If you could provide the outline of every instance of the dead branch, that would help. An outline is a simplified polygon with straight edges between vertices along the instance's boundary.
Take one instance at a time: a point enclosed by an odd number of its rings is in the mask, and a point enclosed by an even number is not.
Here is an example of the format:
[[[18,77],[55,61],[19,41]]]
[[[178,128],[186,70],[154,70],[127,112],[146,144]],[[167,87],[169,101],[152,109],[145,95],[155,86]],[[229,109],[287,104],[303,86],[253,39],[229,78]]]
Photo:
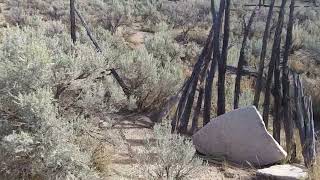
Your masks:
[[[91,31],[88,26],[86,22],[78,10],[75,8],[74,10],[78,16],[82,24],[86,30],[87,34],[94,45],[98,52],[102,52],[101,48],[100,47],[97,42],[93,36]]]

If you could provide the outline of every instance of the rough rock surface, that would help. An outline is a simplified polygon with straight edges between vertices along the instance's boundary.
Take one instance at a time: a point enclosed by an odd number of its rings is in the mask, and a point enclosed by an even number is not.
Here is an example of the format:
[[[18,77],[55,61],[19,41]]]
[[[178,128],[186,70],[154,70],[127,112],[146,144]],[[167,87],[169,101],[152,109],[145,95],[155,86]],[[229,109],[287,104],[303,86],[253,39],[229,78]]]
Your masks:
[[[257,171],[257,175],[258,179],[264,179],[283,180],[301,180],[308,179],[308,174],[306,170],[302,167],[298,165],[291,165],[285,164],[287,165],[277,165],[269,167],[270,168],[261,169]]]
[[[242,164],[248,164],[256,166],[262,166],[275,163],[285,158],[287,154],[283,149],[273,138],[268,132],[260,114],[254,106],[238,109],[211,120],[208,124],[193,135],[193,142],[196,148],[199,152],[209,156],[218,157],[222,156],[231,161]]]

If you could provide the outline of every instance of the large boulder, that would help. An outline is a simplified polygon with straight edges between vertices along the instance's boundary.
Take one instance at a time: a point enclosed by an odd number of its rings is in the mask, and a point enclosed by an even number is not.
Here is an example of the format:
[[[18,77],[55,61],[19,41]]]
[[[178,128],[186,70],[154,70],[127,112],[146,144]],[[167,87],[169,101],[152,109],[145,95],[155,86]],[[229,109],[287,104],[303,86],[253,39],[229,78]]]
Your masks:
[[[209,156],[222,156],[231,161],[242,164],[250,164],[256,166],[263,166],[276,163],[286,158],[287,154],[284,150],[274,139],[268,132],[260,114],[254,106],[238,109],[220,116],[211,120],[209,123],[192,136],[193,142],[198,152],[202,153]]]

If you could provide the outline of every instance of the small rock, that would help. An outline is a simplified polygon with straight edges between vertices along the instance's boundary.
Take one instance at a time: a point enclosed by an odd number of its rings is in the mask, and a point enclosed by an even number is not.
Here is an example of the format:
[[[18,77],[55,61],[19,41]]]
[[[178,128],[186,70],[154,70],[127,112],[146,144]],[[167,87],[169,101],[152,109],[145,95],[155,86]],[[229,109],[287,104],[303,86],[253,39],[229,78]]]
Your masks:
[[[99,123],[99,127],[102,129],[106,129],[110,127],[110,124],[107,122],[101,120]]]
[[[236,176],[236,175],[230,172],[225,172],[223,173],[225,178],[235,178]]]
[[[278,165],[272,166],[268,168],[258,170],[257,173],[257,178],[259,179],[263,179],[282,180],[303,180],[308,179],[308,175],[307,170],[303,167],[299,165],[291,165],[285,164],[287,165]]]
[[[193,136],[193,142],[196,148],[199,152],[209,156],[222,156],[231,161],[242,164],[248,164],[260,167],[278,162],[285,158],[287,154],[284,150],[274,139],[269,133],[266,128],[261,116],[255,107],[249,107],[238,109],[218,117],[212,120],[195,134]]]

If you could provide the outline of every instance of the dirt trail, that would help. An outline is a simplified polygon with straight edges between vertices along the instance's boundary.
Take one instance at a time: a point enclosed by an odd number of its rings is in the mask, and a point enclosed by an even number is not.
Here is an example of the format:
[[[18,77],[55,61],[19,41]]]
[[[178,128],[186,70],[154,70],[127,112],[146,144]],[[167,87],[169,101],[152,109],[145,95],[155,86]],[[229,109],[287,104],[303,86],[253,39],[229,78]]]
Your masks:
[[[127,116],[127,117],[115,119],[118,123],[114,124],[114,129],[121,129],[123,133],[124,137],[130,148],[121,148],[117,149],[115,154],[112,160],[111,171],[110,175],[107,179],[115,180],[122,179],[142,179],[139,173],[139,165],[137,161],[132,155],[129,151],[141,152],[144,145],[145,140],[153,138],[152,130],[151,128],[153,123],[150,119],[144,116]],[[213,164],[209,164],[208,166],[202,166],[196,173],[192,174],[191,179],[201,180],[216,179],[214,180],[237,179],[245,180],[248,179],[252,179],[252,173],[241,169]]]

